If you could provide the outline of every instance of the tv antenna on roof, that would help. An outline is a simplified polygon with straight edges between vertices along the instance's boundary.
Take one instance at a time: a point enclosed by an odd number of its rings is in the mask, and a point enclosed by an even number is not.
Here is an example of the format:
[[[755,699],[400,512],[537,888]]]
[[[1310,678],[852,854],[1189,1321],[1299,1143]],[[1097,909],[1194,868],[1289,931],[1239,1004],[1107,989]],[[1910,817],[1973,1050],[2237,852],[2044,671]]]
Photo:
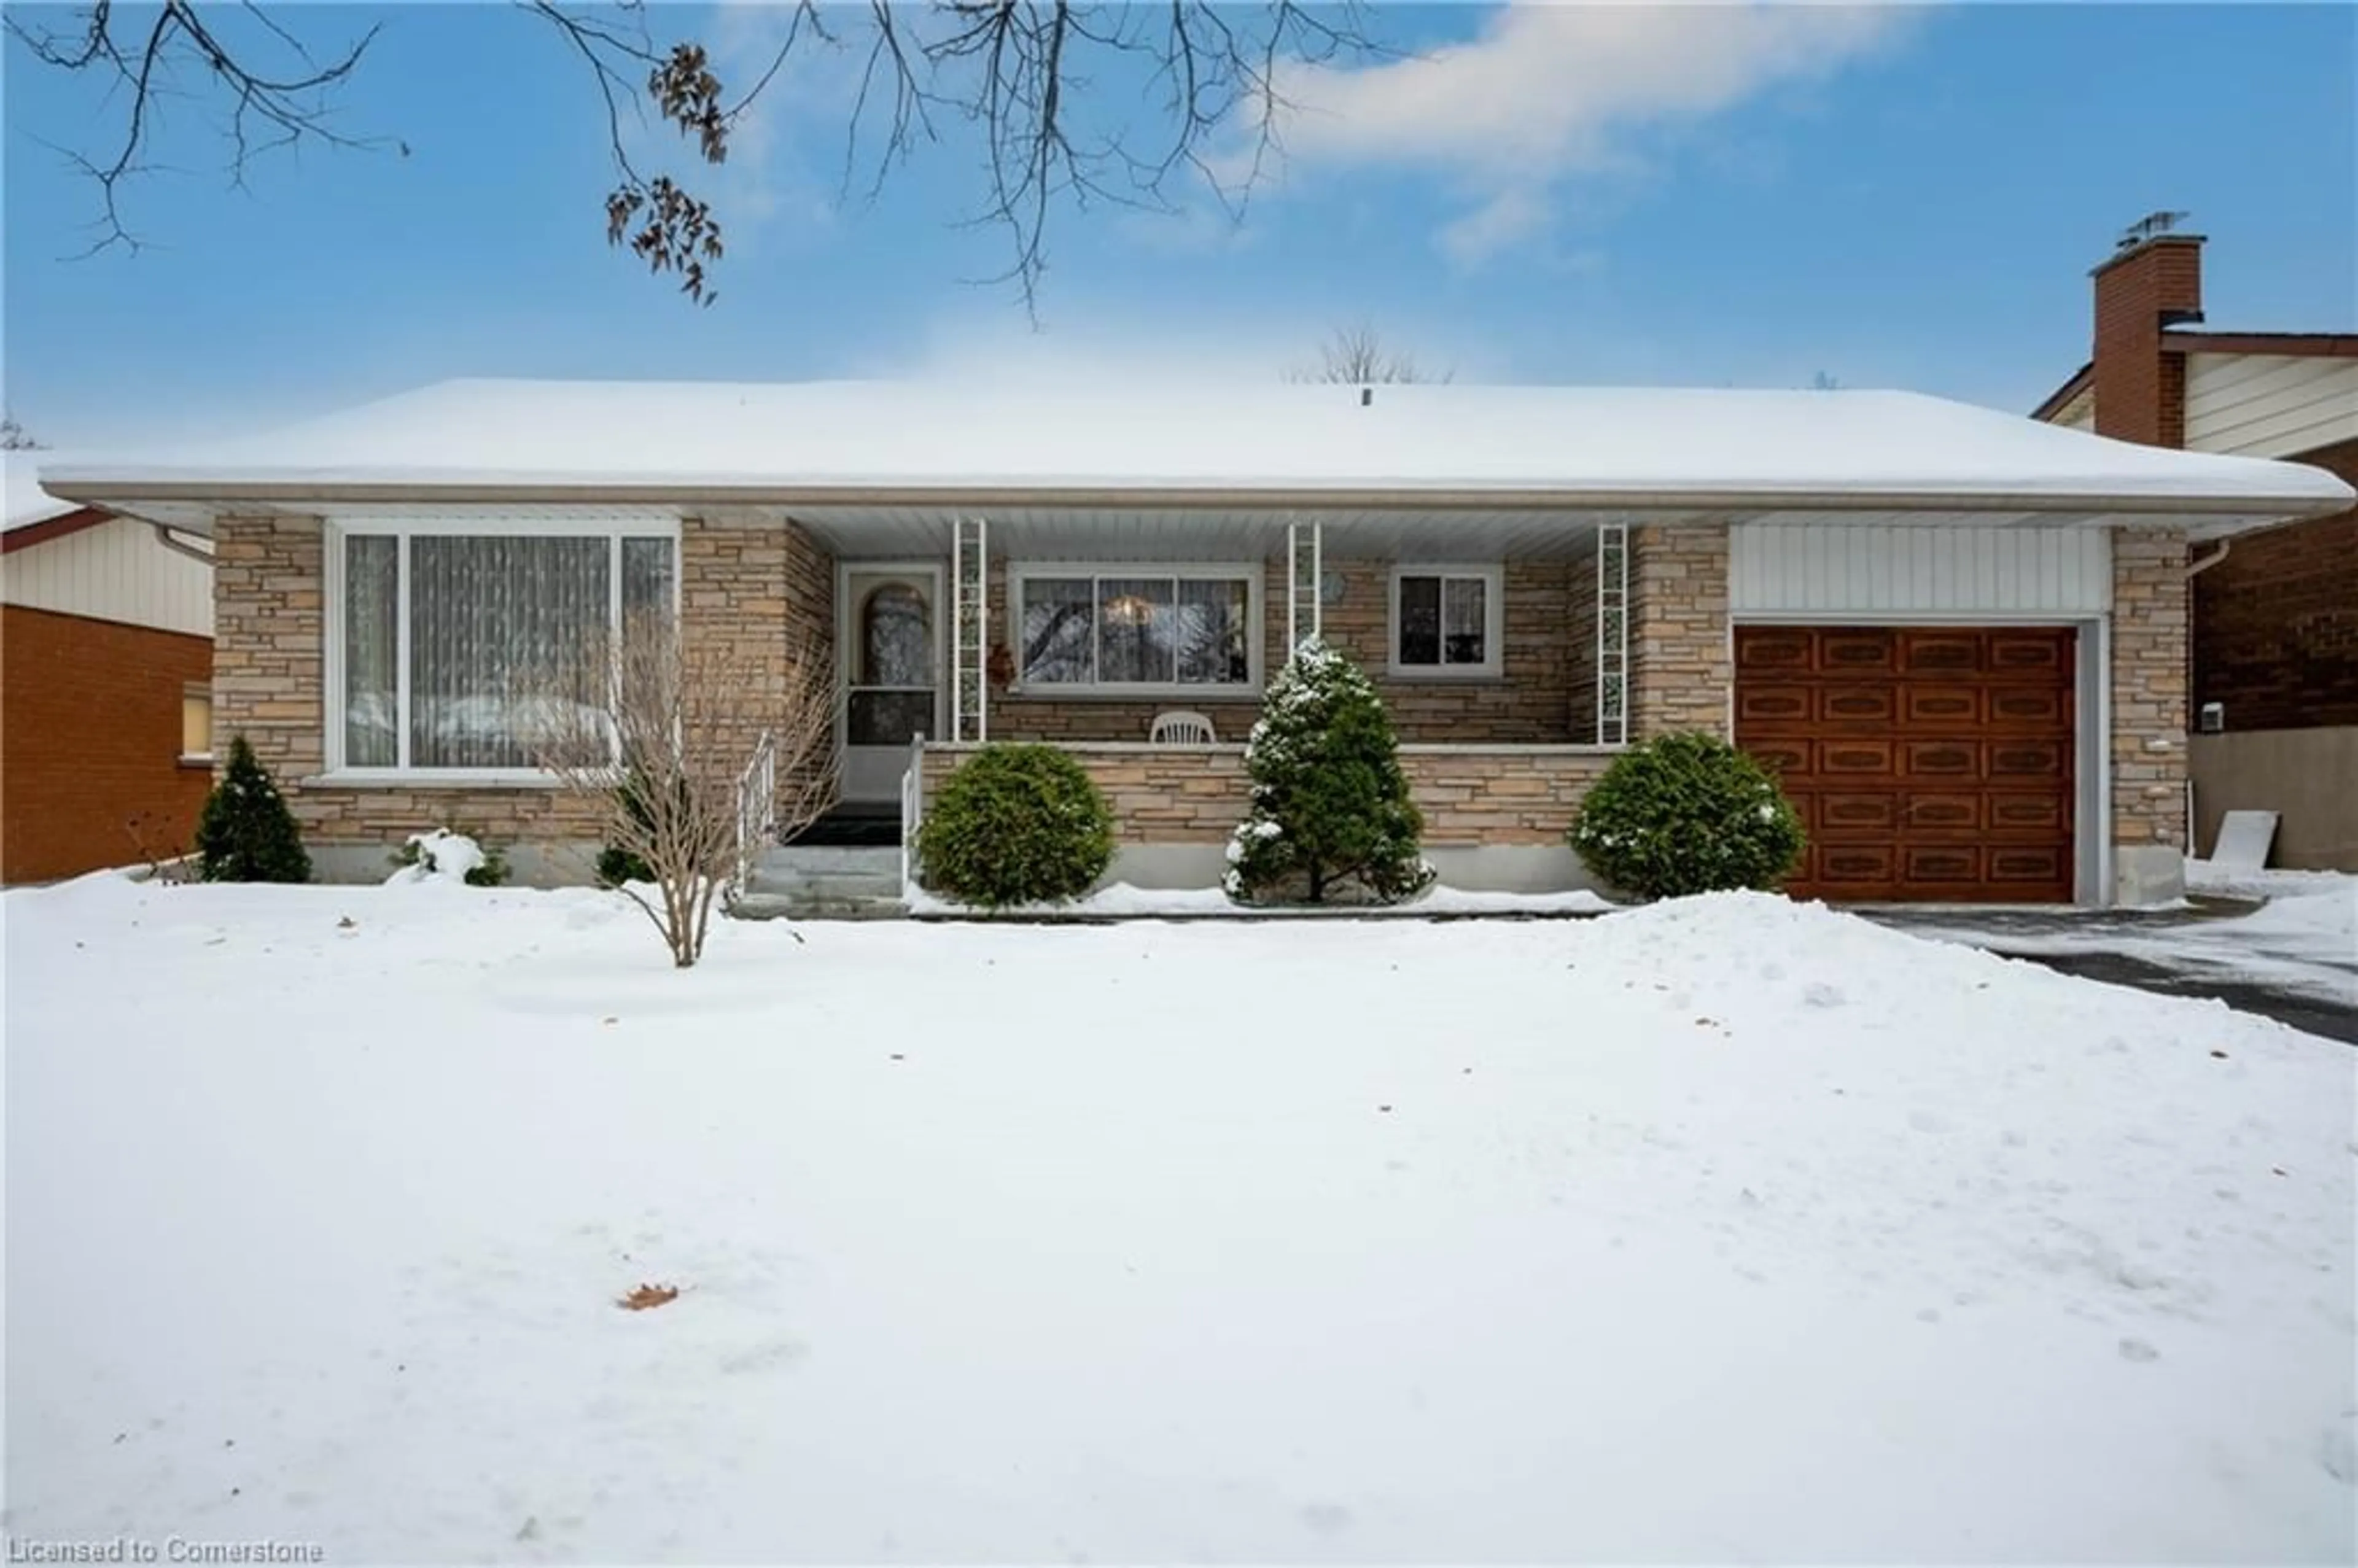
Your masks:
[[[2180,223],[2190,215],[2187,211],[2163,210],[2150,212],[2129,226],[2117,241],[2116,249],[2124,251],[2134,248],[2161,235],[2173,232]]]

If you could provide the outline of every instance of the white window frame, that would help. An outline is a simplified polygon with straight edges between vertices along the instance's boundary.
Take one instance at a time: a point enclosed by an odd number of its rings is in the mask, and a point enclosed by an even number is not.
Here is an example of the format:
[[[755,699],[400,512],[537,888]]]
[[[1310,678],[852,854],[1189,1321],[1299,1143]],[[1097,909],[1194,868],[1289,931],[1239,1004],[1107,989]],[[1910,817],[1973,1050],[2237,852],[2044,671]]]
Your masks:
[[[1266,633],[1264,600],[1264,564],[1258,562],[1211,563],[1152,561],[1120,562],[1024,561],[1009,563],[1006,623],[1018,666],[1008,694],[1034,699],[1101,700],[1132,697],[1256,700],[1263,694]],[[1243,580],[1248,586],[1248,679],[1242,683],[1122,682],[1024,682],[1021,666],[1025,582],[1031,579],[1171,579],[1180,580]]]
[[[626,538],[666,538],[674,547],[672,618],[678,624],[682,589],[681,529],[676,519],[557,518],[447,519],[414,517],[333,522],[323,526],[323,776],[319,782],[339,784],[427,784],[505,785],[553,785],[557,776],[545,769],[419,767],[409,765],[409,625],[410,540],[414,537],[516,536],[606,539],[610,549],[609,596],[611,623],[619,627],[622,589],[620,543]],[[344,680],[346,540],[361,536],[391,536],[397,539],[396,643],[396,727],[398,761],[395,766],[348,767],[344,762],[346,692]]]
[[[1503,677],[1504,564],[1494,563],[1397,563],[1390,572],[1386,634],[1387,671],[1394,679],[1429,681],[1497,680]],[[1404,665],[1400,658],[1401,583],[1405,578],[1444,579],[1443,601],[1445,615],[1446,579],[1477,579],[1485,583],[1485,660],[1478,664]],[[1441,651],[1446,656],[1445,629],[1441,640]]]

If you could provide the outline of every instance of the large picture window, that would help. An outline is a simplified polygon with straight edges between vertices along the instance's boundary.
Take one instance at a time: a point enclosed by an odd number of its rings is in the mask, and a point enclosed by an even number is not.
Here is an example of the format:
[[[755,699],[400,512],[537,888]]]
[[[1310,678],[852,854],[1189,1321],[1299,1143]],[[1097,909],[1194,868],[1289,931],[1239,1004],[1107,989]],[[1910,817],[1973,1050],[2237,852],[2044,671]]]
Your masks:
[[[1501,570],[1495,567],[1403,567],[1395,571],[1392,583],[1391,668],[1395,676],[1454,677],[1497,676],[1500,672]]]
[[[338,584],[341,766],[352,769],[476,771],[529,769],[533,763],[525,712],[534,681],[573,668],[630,615],[671,613],[677,549],[671,537],[538,534],[440,534],[419,532],[345,534]]]
[[[1259,568],[1018,567],[1011,576],[1019,645],[1019,678],[1023,686],[1042,689],[1252,689],[1256,684]]]

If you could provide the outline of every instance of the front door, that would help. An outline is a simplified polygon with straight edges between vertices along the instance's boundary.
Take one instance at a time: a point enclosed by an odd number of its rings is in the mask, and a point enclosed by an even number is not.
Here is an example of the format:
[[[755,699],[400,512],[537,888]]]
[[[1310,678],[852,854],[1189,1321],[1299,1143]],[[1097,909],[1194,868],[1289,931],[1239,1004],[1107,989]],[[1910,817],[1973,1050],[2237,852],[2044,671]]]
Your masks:
[[[940,568],[926,563],[844,566],[838,584],[841,622],[838,643],[843,689],[841,797],[847,804],[896,803],[913,739],[942,737],[939,606]]]

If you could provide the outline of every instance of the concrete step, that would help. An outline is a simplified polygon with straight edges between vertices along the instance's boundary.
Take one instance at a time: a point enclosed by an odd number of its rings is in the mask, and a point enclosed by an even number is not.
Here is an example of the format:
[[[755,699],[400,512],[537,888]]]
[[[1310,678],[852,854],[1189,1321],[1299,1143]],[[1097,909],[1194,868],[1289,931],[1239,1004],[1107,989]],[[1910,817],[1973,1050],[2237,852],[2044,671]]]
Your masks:
[[[749,877],[745,887],[748,893],[787,898],[830,899],[853,899],[874,898],[899,900],[903,890],[899,876],[773,877],[757,872]]]
[[[729,906],[726,913],[735,918],[755,920],[779,919],[800,920],[879,920],[904,918],[906,911],[897,893],[885,897],[818,896],[795,893],[765,892],[750,890]]]
[[[755,859],[755,869],[763,874],[785,878],[808,875],[827,876],[867,874],[899,878],[902,854],[897,847],[818,847],[797,845],[765,849]]]

